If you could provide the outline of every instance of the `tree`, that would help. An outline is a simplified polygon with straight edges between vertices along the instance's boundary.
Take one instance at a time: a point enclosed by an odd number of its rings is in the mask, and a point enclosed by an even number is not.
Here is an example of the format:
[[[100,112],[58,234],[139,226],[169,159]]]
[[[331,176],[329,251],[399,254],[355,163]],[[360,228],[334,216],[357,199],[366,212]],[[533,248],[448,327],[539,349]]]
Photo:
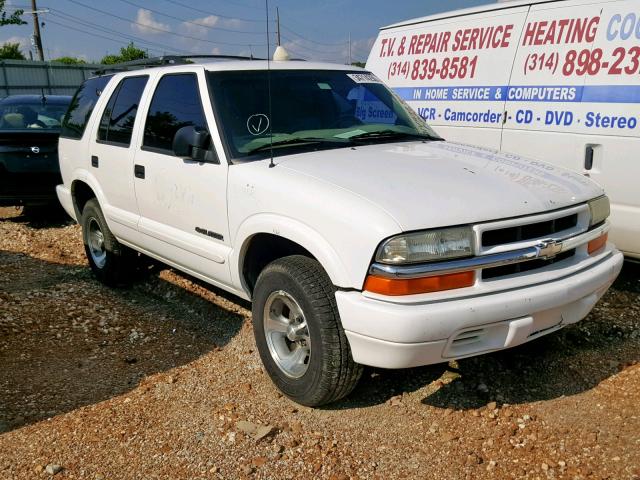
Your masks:
[[[84,64],[87,62],[84,60],[79,58],[67,56],[63,56],[55,59],[52,59],[51,61],[65,64],[70,65],[75,65]]]
[[[350,64],[353,66],[355,66],[363,68],[365,67],[365,63],[363,62],[357,61]]]
[[[111,65],[121,63],[121,57],[117,55],[107,55],[103,57],[99,63],[106,65]]]
[[[141,59],[148,58],[148,54],[144,50],[137,48],[131,41],[127,46],[120,49],[120,55],[109,54],[102,58],[100,63],[110,65],[125,62]]]
[[[4,11],[5,7],[5,0],[0,0],[0,26],[11,25],[23,25],[27,23],[21,19],[21,15],[24,13],[24,9],[18,9],[14,11],[11,15],[7,17],[7,12]]]
[[[12,43],[8,42],[0,46],[0,59],[25,60],[25,56],[21,52],[19,43]]]

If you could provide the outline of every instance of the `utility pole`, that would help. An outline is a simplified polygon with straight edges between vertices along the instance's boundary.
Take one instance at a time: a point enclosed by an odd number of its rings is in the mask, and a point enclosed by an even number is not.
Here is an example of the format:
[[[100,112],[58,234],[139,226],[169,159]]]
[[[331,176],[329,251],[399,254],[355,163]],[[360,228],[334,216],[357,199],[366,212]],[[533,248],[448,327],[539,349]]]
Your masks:
[[[279,46],[281,45],[280,30],[280,25],[279,8],[277,7],[276,6],[277,25],[277,45]]]
[[[34,29],[34,34],[35,44],[38,56],[40,61],[44,61],[44,55],[41,38],[40,32],[40,28],[36,3],[36,0],[31,0]]]
[[[352,51],[351,44],[351,35],[349,31],[349,65],[352,65],[352,58],[351,49]]]

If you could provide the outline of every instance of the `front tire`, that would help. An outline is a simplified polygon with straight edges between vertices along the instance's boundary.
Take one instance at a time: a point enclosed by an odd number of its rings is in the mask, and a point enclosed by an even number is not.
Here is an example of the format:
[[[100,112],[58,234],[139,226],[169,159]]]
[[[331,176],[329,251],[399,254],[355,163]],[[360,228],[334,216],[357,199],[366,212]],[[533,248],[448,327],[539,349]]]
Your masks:
[[[335,290],[329,278],[318,262],[305,256],[295,255],[275,260],[261,272],[255,286],[252,312],[254,333],[259,353],[266,370],[274,383],[282,392],[297,403],[315,407],[341,399],[350,393],[358,382],[362,373],[362,367],[353,361],[348,342],[342,327],[335,299]]]
[[[86,203],[82,212],[81,222],[83,239],[86,255],[92,270],[98,280],[109,286],[121,286],[127,284],[130,280],[130,276],[135,259],[132,250],[120,244],[110,230],[97,200],[93,198]]]

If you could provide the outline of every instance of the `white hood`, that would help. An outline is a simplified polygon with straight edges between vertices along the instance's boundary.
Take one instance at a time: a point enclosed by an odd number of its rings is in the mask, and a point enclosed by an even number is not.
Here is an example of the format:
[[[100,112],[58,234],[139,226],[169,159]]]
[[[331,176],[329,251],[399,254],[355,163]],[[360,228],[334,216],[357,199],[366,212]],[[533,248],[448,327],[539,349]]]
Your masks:
[[[279,168],[286,168],[338,186],[377,204],[395,219],[404,231],[481,222],[537,213],[578,204],[603,194],[603,190],[584,176],[541,162],[471,146],[439,141],[425,143],[419,142],[382,144],[293,155],[274,159]]]

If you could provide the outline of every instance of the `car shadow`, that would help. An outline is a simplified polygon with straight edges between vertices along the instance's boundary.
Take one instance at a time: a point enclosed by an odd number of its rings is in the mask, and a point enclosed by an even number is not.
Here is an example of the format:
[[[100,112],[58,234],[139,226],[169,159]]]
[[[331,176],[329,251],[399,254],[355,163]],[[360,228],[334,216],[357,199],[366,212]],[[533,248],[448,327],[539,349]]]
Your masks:
[[[61,227],[75,223],[58,203],[50,205],[15,207],[4,207],[0,208],[0,221],[6,221],[18,224],[22,224],[34,229],[53,228]]]
[[[629,311],[629,306],[637,304],[640,297],[640,265],[626,262],[620,276],[586,319],[576,324],[526,344],[510,349],[460,360],[453,362],[402,370],[366,369],[363,378],[352,394],[343,401],[324,407],[331,410],[366,407],[382,404],[398,396],[424,389],[423,405],[445,409],[462,410],[480,408],[494,401],[498,404],[522,404],[577,394],[590,389],[626,366],[640,361],[640,332],[637,328],[637,312]]]
[[[187,364],[208,352],[224,346],[240,331],[244,316],[199,294],[153,275],[129,289],[110,289],[97,282],[87,267],[52,263],[14,252],[0,251],[0,346],[0,433],[8,431],[123,394],[137,387],[145,377]]]

